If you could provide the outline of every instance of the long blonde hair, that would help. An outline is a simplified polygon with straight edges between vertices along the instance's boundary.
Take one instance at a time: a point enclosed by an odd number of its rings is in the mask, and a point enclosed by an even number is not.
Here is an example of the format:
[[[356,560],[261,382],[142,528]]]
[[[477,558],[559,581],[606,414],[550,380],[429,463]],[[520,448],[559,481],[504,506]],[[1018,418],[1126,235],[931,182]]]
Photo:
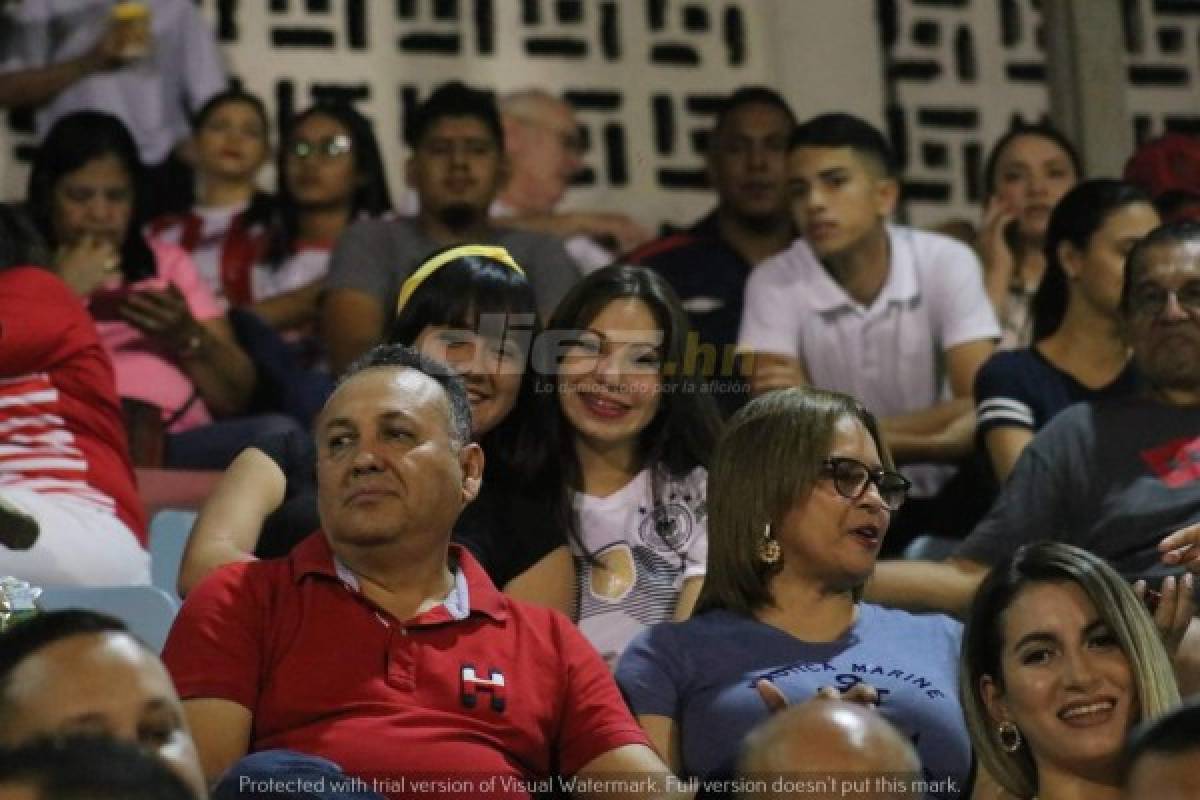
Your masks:
[[[1129,662],[1137,693],[1142,720],[1153,720],[1181,702],[1168,655],[1150,615],[1125,580],[1101,558],[1067,543],[1044,541],[1022,546],[1007,560],[995,566],[979,588],[969,610],[962,645],[959,672],[959,693],[972,743],[982,764],[1004,789],[1020,798],[1032,798],[1037,792],[1038,783],[1035,763],[1027,743],[1011,754],[1002,747],[982,695],[981,679],[987,674],[1003,689],[1004,679],[1002,664],[1004,618],[1006,611],[1027,587],[1048,583],[1073,583],[1082,589],[1117,640]]]

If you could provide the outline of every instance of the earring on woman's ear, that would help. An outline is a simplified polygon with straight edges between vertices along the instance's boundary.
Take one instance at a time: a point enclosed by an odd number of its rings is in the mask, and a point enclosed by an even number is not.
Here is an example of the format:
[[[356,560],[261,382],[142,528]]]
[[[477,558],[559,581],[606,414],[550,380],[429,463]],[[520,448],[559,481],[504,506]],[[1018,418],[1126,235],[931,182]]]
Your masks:
[[[1011,754],[1015,753],[1022,747],[1022,737],[1019,730],[1013,722],[1007,720],[998,724],[996,731],[1001,747],[1007,752]]]
[[[758,547],[758,555],[760,560],[767,565],[772,565],[778,562],[782,554],[780,545],[777,540],[772,537],[771,524],[768,522],[764,527],[761,540]]]

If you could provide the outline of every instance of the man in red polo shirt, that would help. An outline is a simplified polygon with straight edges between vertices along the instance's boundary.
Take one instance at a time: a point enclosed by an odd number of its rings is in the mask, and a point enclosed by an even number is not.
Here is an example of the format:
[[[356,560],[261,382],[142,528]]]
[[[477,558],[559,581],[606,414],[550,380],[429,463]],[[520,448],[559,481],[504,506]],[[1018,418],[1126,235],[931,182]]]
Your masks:
[[[373,792],[391,796],[524,797],[548,787],[549,776],[570,776],[565,788],[600,797],[647,796],[665,790],[666,769],[625,707],[606,666],[571,623],[557,612],[518,603],[499,593],[469,553],[449,543],[452,524],[482,483],[483,452],[469,440],[470,410],[462,383],[444,367],[400,346],[377,347],[349,372],[317,419],[318,505],[324,530],[297,546],[287,559],[227,565],[188,595],[163,654],[182,697],[207,776],[212,780],[240,761],[222,783],[235,790]],[[335,785],[326,777],[301,787],[295,780],[314,763],[329,765],[313,755],[333,762],[349,777]]]

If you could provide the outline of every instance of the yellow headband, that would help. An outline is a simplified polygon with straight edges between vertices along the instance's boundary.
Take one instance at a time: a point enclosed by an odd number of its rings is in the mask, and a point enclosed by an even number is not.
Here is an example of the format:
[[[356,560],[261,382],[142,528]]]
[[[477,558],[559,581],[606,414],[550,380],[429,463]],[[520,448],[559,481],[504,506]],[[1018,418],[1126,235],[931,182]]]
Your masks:
[[[411,274],[402,285],[397,301],[396,314],[401,311],[417,288],[432,274],[447,263],[462,257],[473,256],[485,257],[504,264],[523,277],[525,273],[504,247],[498,246],[470,244],[451,248],[426,261]]]

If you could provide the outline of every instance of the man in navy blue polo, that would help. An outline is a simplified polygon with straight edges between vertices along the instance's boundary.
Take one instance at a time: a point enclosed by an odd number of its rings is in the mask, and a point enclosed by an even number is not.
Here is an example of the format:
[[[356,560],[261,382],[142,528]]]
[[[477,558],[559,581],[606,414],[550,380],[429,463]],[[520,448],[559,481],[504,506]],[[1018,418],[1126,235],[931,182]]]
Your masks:
[[[653,241],[632,252],[625,260],[657,269],[679,294],[696,337],[689,348],[700,359],[702,352],[713,354],[711,362],[697,361],[716,379],[708,383],[724,411],[732,411],[748,399],[745,384],[731,367],[742,312],[744,285],[754,266],[787,248],[796,236],[787,189],[788,140],[797,122],[789,106],[778,93],[763,87],[746,87],[733,92],[719,108],[710,138],[707,171],[718,200],[716,208],[688,229]]]

